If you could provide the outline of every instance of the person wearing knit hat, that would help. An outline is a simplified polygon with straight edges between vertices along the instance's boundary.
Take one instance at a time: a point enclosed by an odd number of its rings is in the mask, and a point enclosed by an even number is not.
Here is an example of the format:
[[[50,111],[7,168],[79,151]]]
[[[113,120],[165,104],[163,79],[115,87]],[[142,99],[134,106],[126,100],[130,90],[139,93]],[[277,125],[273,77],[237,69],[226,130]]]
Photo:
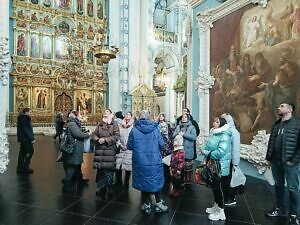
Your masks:
[[[181,135],[177,135],[174,139],[173,144],[174,148],[171,157],[170,168],[170,172],[172,180],[173,188],[170,194],[171,197],[177,197],[183,192],[184,178],[185,157],[185,153],[183,145],[183,136]]]

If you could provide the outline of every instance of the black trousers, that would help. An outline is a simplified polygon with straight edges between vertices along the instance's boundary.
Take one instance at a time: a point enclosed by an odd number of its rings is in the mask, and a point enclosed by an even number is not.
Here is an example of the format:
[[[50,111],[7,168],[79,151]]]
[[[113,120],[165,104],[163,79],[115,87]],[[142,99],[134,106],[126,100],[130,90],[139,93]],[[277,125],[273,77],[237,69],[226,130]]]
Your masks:
[[[64,164],[65,176],[63,190],[66,191],[71,191],[71,192],[76,190],[76,185],[79,180],[82,179],[81,165],[68,165]]]
[[[228,176],[224,176],[223,179],[224,177],[224,197],[225,201],[233,201],[235,199],[235,195],[236,193],[235,189],[230,187],[230,184],[232,176],[232,170],[233,166],[231,163],[230,168],[230,172]]]
[[[217,186],[213,188],[213,193],[215,201],[218,204],[219,208],[225,209],[224,208],[224,203],[225,205],[224,198],[224,176],[223,178],[222,176],[221,181]]]
[[[28,169],[29,167],[30,162],[34,152],[33,144],[29,141],[25,142],[21,142],[20,145],[20,149],[18,159],[18,165],[17,169]]]
[[[142,192],[142,203],[145,204],[143,203],[150,204],[151,202],[151,195],[154,194],[155,196],[156,202],[160,202],[161,200],[161,195],[160,191],[152,193],[153,192],[143,192],[142,190],[141,194]]]

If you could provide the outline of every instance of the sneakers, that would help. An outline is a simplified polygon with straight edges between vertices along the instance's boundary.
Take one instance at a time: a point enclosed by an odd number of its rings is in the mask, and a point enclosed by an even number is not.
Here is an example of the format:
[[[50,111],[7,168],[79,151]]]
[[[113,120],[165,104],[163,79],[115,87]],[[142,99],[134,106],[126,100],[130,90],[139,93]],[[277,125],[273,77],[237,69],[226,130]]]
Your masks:
[[[231,200],[225,201],[224,205],[227,206],[235,206],[237,203],[235,199]]]
[[[298,220],[296,215],[290,215],[289,222],[290,225],[299,225],[300,223],[299,222],[299,218]]]
[[[286,215],[284,213],[280,212],[280,209],[279,208],[275,208],[266,213],[266,216],[271,217],[283,217]]]
[[[168,206],[164,204],[164,202],[162,199],[161,201],[155,204],[155,212],[158,213],[167,212],[168,210]]]
[[[217,209],[214,213],[209,214],[208,219],[214,221],[222,220],[226,220],[226,215],[225,217],[224,209],[218,208]]]
[[[142,204],[141,208],[142,212],[143,210],[146,215],[150,215],[151,213],[151,205],[152,204],[148,203],[149,204],[146,203]]]
[[[211,214],[218,210],[218,206],[216,202],[215,202],[213,206],[210,208],[206,208],[206,213]]]

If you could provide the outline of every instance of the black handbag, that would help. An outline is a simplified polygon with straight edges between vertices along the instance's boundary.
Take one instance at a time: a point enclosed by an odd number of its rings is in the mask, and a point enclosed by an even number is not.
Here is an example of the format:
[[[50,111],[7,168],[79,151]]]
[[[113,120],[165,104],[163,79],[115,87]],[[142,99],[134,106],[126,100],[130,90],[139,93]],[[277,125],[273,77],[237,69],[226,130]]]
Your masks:
[[[206,184],[212,188],[215,188],[220,184],[221,180],[221,171],[220,164],[219,160],[217,160],[211,159],[210,154],[207,157],[205,166],[201,172],[201,175]]]

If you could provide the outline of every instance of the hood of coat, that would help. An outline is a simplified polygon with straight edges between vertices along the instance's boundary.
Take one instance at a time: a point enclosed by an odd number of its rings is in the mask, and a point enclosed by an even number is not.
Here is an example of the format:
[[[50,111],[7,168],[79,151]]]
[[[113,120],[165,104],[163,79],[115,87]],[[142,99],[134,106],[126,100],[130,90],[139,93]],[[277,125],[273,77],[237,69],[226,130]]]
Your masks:
[[[76,123],[80,128],[81,124],[80,120],[76,117],[77,118],[69,117],[67,120],[67,122],[72,122]]]
[[[236,128],[234,121],[231,115],[229,114],[224,114],[224,117],[222,114],[222,116],[226,121],[230,128]]]
[[[156,122],[149,120],[141,119],[137,121],[136,120],[135,126],[139,131],[145,134],[146,134],[153,132],[156,128],[157,130],[158,124]]]
[[[219,128],[212,128],[211,131],[212,134],[217,134],[226,133],[230,134],[231,137],[231,133],[230,128],[228,124],[225,124],[225,125]]]

